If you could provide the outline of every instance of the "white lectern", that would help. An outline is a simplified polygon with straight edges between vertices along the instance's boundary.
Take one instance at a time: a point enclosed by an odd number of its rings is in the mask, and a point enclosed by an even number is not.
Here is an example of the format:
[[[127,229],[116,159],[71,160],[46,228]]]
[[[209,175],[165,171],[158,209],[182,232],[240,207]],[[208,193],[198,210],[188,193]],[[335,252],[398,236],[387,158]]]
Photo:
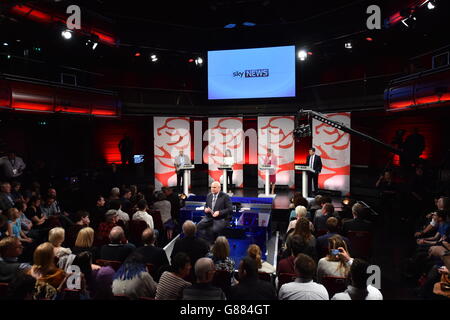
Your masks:
[[[184,170],[183,175],[183,193],[187,196],[189,196],[189,187],[190,181],[189,176],[190,171],[194,169],[195,167],[194,165],[190,164],[186,164],[180,167],[181,170]]]
[[[308,196],[308,181],[307,172],[311,172],[314,173],[315,171],[309,166],[300,165],[296,165],[295,168],[295,170],[302,171],[302,196],[306,199]]]
[[[275,170],[275,167],[271,165],[260,165],[259,170],[265,171],[265,193],[263,194],[259,194],[258,197],[271,197],[273,198],[277,195],[275,194],[270,194],[270,180],[269,182],[270,172],[271,170]]]
[[[218,168],[219,169],[223,171],[223,192],[228,194],[227,189],[227,171],[232,169],[232,166],[228,165],[219,165]]]

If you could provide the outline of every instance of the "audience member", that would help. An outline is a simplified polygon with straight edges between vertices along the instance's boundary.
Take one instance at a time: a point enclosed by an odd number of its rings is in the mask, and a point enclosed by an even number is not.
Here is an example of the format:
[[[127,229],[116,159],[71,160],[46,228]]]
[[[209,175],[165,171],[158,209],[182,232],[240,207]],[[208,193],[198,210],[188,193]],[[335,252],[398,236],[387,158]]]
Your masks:
[[[6,212],[10,208],[14,207],[14,202],[13,198],[11,194],[11,186],[8,182],[4,182],[0,184],[0,211]]]
[[[125,260],[116,273],[112,285],[112,290],[115,295],[124,295],[131,299],[137,299],[141,297],[154,297],[156,292],[156,283],[148,272],[147,268],[142,255],[139,253],[133,251]]]
[[[307,218],[307,211],[306,207],[302,206],[296,206],[294,211],[295,213],[295,219],[290,221],[288,227],[287,232],[285,233],[289,234],[291,230],[294,230],[297,222],[300,218]],[[310,222],[310,226],[311,232],[314,232],[314,227],[313,223]]]
[[[74,224],[73,224],[67,228],[65,239],[65,246],[70,248],[74,246],[79,231],[84,228],[89,226],[90,222],[90,218],[89,213],[85,211],[80,210],[78,211],[77,211],[75,215]]]
[[[155,247],[155,239],[156,241],[154,230],[150,228],[148,228],[143,231],[142,236],[142,241],[144,246],[135,250],[143,256],[144,263],[153,265],[153,270],[152,275],[156,281],[159,281],[160,273],[161,269],[169,265],[169,262],[165,251],[161,248]]]
[[[73,247],[71,247],[72,253],[77,255],[81,253],[86,251],[91,253],[92,259],[95,263],[99,255],[98,250],[98,248],[93,246],[94,242],[94,231],[91,227],[86,227],[81,229],[78,233]]]
[[[100,258],[104,260],[118,261],[123,262],[128,256],[130,254],[135,250],[135,246],[133,244],[129,243],[125,236],[123,228],[119,226],[115,226],[111,231],[109,237],[110,243],[101,247],[100,254]]]
[[[97,196],[96,200],[96,204],[95,207],[90,210],[91,215],[90,219],[92,228],[95,230],[99,227],[100,223],[104,222],[105,220],[106,207],[105,204],[106,202],[103,196]]]
[[[312,257],[316,257],[316,238],[312,235],[310,227],[310,221],[305,218],[300,218],[297,222],[294,231],[290,233],[287,237],[286,242],[286,247],[283,254],[283,257],[288,257],[291,253],[291,247],[290,243],[293,236],[299,236],[303,244],[302,252]]]
[[[233,260],[229,257],[230,253],[230,247],[227,238],[223,236],[216,237],[216,239],[211,249],[211,251],[208,255],[209,259],[210,257],[214,263],[216,270],[224,270],[233,273],[235,264]]]
[[[317,231],[327,230],[326,229],[326,223],[327,219],[333,216],[334,212],[334,208],[332,204],[330,203],[325,203],[322,208],[321,210],[321,214],[320,215],[316,215],[314,219],[314,226]]]
[[[241,261],[239,267],[238,274],[239,272],[239,283],[236,285],[231,287],[230,292],[230,300],[276,300],[277,296],[275,288],[270,282],[259,279],[258,274],[258,268],[257,264],[255,260],[249,257],[244,257]]]
[[[40,210],[41,201],[39,197],[37,196],[32,196],[30,199],[29,204],[25,212],[25,216],[26,215],[28,219],[32,221],[35,228],[41,228],[43,227],[45,222],[46,222],[46,217],[42,215],[41,208]]]
[[[130,200],[132,196],[132,193],[130,189],[123,189],[122,194],[122,196],[120,200],[121,206],[124,212],[129,213],[127,214],[131,213],[132,204]],[[113,207],[112,209],[114,209]]]
[[[21,242],[28,243],[34,242],[33,241],[33,239],[28,237],[22,230],[21,222],[20,217],[21,213],[15,208],[11,208],[7,210],[8,224],[8,235],[11,236],[18,238]]]
[[[291,250],[290,254],[291,255],[286,258],[280,260],[277,267],[277,271],[276,269],[278,275],[282,273],[290,274],[294,274],[295,272],[295,260],[298,255],[298,254],[303,253],[304,248],[304,244],[302,238],[298,235],[296,235],[291,238],[290,244],[290,248]]]
[[[23,250],[23,246],[20,241],[20,240],[14,237],[7,237],[0,240],[0,282],[7,283],[13,281],[17,274],[21,271],[28,271],[32,267],[27,263],[22,263],[18,262],[18,257],[22,255]]]
[[[129,214],[121,210],[122,207],[121,204],[120,200],[112,200],[109,205],[109,209],[114,211],[115,209],[118,220],[124,221],[123,222],[126,227],[127,226],[130,219],[130,218]]]
[[[224,292],[219,288],[213,286],[212,281],[214,276],[215,270],[214,262],[209,258],[201,258],[196,261],[195,268],[195,273],[197,282],[188,287],[184,288],[183,295],[183,300],[226,300]]]
[[[348,249],[346,243],[340,235],[334,235],[328,239],[328,246],[329,250],[327,256],[319,260],[317,268],[317,282],[322,284],[322,278],[331,276],[332,277],[337,277],[346,278],[349,270],[349,266],[345,260],[340,253],[339,248],[344,248],[347,253]]]
[[[262,254],[261,250],[259,246],[255,244],[253,244],[248,247],[247,254],[248,256],[256,261],[258,268],[258,272],[270,273],[270,274],[275,272],[275,268],[269,263],[267,261],[263,261],[262,258]]]
[[[171,260],[177,253],[182,252],[186,253],[189,256],[191,263],[195,265],[195,262],[200,258],[206,256],[209,251],[209,244],[204,240],[200,238],[196,237],[196,225],[192,221],[188,220],[183,223],[182,230],[185,237],[176,240],[172,251]]]
[[[17,181],[12,181],[11,184],[11,196],[14,202],[20,200],[24,201],[25,200],[23,196],[20,191],[21,187],[21,183]]]
[[[344,235],[346,235],[351,231],[359,231],[370,232],[372,229],[372,223],[369,221],[365,220],[362,218],[364,214],[365,208],[365,206],[359,203],[356,203],[352,208],[353,219],[344,222],[343,225],[342,230]]]
[[[329,249],[328,248],[328,239],[335,235],[338,235],[338,219],[334,217],[329,217],[326,222],[326,225],[327,233],[323,235],[318,237],[316,242],[317,252],[319,257],[322,257],[324,252]],[[350,242],[347,238],[342,236],[343,239],[346,243],[348,248],[350,248]]]
[[[147,201],[143,199],[137,203],[138,212],[137,210],[132,217],[132,220],[139,220],[143,221],[147,223],[148,228],[154,229],[154,224],[152,216],[146,211],[148,208]]]
[[[155,299],[158,300],[178,300],[182,298],[183,290],[187,287],[191,285],[191,283],[183,279],[187,277],[191,274],[191,264],[189,256],[183,252],[178,252],[171,260],[171,271],[165,271],[162,275],[157,286],[156,296]]]
[[[304,254],[300,254],[296,257],[295,266],[297,277],[295,281],[282,285],[279,292],[279,300],[329,300],[329,296],[326,288],[322,285],[314,282],[313,278],[316,272],[316,265],[314,261],[310,256]]]
[[[371,285],[367,285],[367,281],[370,275],[367,271],[369,264],[363,260],[357,258],[352,261],[349,273],[351,283],[345,292],[335,294],[331,300],[383,300],[382,294],[378,289]]]
[[[172,219],[175,224],[179,223],[179,222],[180,200],[178,196],[173,190],[173,188],[167,187],[163,187],[162,190],[165,195],[167,200],[171,203],[171,213]],[[153,200],[156,201],[156,200],[157,199]]]
[[[111,231],[117,224],[118,218],[117,214],[117,210],[111,210],[113,209],[106,211],[105,218],[105,222],[100,223],[96,237],[95,244],[96,246],[100,246],[109,242],[109,235]]]
[[[6,156],[0,158],[0,167],[3,167],[3,175],[8,181],[14,179],[19,179],[22,175],[26,167],[26,166],[22,158],[17,156],[14,152],[8,152]]]
[[[173,230],[175,227],[174,223],[172,219],[171,210],[171,204],[166,198],[165,194],[161,191],[156,193],[156,200],[153,205],[154,209],[160,212],[163,225],[166,235],[167,240],[170,241],[172,238]]]

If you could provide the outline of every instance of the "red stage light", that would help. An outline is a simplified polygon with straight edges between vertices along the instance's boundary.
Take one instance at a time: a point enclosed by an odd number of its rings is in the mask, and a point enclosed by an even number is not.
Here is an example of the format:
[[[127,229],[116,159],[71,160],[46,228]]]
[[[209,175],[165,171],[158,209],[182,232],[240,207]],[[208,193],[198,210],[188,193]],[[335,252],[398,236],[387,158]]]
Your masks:
[[[140,52],[136,52],[138,53],[135,53],[135,57],[137,57],[141,56]]]
[[[191,58],[187,61],[190,63],[194,62],[194,59]]]
[[[370,42],[373,41],[373,38],[369,37],[367,37],[366,40]]]

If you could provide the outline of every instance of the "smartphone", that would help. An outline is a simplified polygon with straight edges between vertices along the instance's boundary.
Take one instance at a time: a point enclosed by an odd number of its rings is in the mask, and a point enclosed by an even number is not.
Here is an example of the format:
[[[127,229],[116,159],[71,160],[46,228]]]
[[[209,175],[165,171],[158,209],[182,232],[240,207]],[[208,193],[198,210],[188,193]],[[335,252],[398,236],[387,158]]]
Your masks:
[[[340,253],[341,252],[337,249],[331,249],[331,254],[334,255],[339,255]]]

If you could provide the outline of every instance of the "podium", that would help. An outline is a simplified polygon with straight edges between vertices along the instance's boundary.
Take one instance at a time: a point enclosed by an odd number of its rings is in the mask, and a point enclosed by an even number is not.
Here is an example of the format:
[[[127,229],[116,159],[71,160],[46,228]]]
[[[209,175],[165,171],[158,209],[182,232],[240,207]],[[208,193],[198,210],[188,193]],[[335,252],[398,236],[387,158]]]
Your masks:
[[[275,167],[271,165],[260,165],[259,170],[264,171],[265,171],[265,193],[263,194],[259,194],[258,197],[271,197],[273,198],[277,195],[275,194],[270,194],[270,185],[269,178],[270,174],[268,173],[272,170],[275,170]]]
[[[183,173],[183,193],[187,196],[189,196],[189,187],[190,181],[189,177],[190,175],[190,171],[194,169],[195,167],[194,165],[190,164],[186,164],[182,166],[181,165],[180,170],[184,170]]]
[[[307,173],[309,172],[313,173],[315,172],[310,166],[300,165],[296,165],[295,168],[295,170],[300,171],[302,171],[302,195],[305,199],[308,198],[308,180]]]
[[[227,172],[228,170],[232,170],[232,166],[230,165],[219,165],[218,168],[219,169],[223,171],[223,192],[228,194],[227,187]]]

